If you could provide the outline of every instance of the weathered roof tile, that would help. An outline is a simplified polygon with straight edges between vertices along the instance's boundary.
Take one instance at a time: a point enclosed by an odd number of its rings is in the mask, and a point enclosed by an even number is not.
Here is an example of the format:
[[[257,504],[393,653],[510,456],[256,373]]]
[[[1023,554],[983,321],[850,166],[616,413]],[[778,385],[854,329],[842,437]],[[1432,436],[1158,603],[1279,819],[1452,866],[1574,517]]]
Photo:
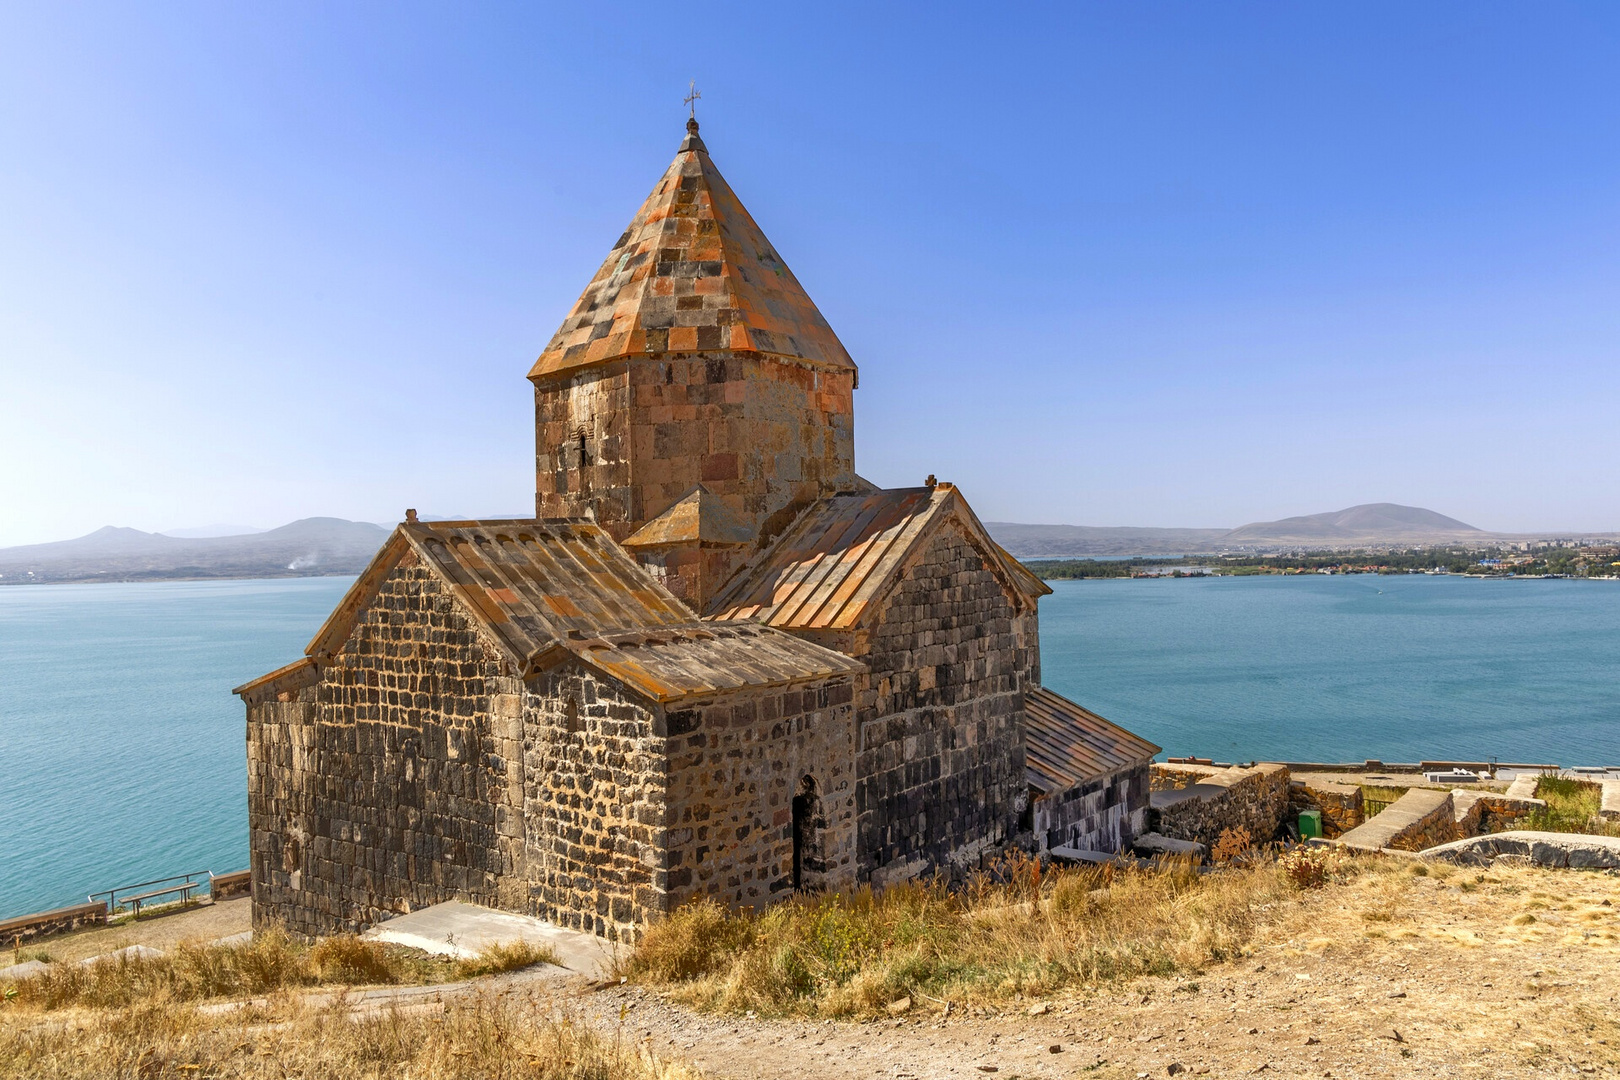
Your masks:
[[[1044,687],[1035,687],[1025,692],[1026,728],[1026,767],[1030,785],[1047,792],[1068,789],[1088,779],[1109,774],[1125,767],[1150,760],[1161,748]]]
[[[784,633],[749,623],[704,622],[644,571],[600,527],[589,521],[568,519],[402,523],[305,651],[318,662],[341,650],[359,616],[389,573],[412,551],[447,584],[517,668],[527,674],[577,657],[655,701],[669,702],[694,695],[852,675],[864,668],[846,657]]]
[[[990,565],[1018,594],[1032,601],[1051,589],[993,542],[954,486],[942,483],[934,487],[880,490],[831,496],[814,503],[768,548],[758,556],[718,594],[708,609],[713,618],[750,619],[792,630],[847,630],[855,628],[879,605],[919,545],[941,522],[954,517],[985,553]]]

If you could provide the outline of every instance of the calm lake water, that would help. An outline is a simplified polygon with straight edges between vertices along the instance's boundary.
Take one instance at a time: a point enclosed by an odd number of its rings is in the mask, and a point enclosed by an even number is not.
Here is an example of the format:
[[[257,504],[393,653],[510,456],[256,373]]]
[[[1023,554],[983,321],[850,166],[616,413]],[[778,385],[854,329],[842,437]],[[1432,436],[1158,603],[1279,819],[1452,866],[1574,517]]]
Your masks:
[[[1042,604],[1044,682],[1171,751],[1235,759],[1411,760],[1450,757],[1620,765],[1620,582],[1488,581],[1432,577],[1300,577],[1058,582]],[[91,891],[183,871],[246,867],[244,712],[228,689],[296,658],[350,581],[330,579],[0,588],[0,918],[80,901]]]

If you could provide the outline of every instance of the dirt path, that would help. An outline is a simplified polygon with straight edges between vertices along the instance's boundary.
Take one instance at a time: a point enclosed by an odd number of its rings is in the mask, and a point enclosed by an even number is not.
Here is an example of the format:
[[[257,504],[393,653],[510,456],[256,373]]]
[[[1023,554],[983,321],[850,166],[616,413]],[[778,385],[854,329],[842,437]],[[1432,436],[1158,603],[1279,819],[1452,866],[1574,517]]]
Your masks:
[[[138,921],[83,930],[23,946],[19,951],[24,959],[41,951],[56,961],[70,962],[108,953],[135,944],[164,949],[186,940],[208,941],[251,930],[251,899],[242,897],[215,903],[206,904],[175,912],[144,917]],[[0,953],[0,966],[11,962],[10,950]]]

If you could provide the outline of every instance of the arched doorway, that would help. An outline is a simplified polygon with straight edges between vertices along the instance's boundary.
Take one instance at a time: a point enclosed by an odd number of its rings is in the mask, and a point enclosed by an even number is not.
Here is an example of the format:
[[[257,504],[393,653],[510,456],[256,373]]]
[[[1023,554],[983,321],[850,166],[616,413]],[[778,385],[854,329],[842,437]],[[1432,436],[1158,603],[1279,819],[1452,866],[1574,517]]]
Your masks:
[[[807,774],[802,777],[792,803],[792,886],[797,891],[818,891],[821,887],[824,870],[821,848],[821,832],[823,824],[817,786],[814,777]]]

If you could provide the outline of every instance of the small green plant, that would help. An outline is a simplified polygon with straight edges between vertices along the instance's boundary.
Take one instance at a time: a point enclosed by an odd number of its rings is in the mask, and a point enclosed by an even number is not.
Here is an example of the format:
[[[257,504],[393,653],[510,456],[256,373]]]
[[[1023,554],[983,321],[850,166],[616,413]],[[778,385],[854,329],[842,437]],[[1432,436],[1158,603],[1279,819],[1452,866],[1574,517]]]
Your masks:
[[[1591,782],[1552,775],[1543,775],[1537,781],[1536,796],[1547,804],[1524,818],[1519,827],[1539,831],[1565,832],[1620,836],[1620,823],[1603,821],[1599,816],[1601,801],[1601,786]]]

